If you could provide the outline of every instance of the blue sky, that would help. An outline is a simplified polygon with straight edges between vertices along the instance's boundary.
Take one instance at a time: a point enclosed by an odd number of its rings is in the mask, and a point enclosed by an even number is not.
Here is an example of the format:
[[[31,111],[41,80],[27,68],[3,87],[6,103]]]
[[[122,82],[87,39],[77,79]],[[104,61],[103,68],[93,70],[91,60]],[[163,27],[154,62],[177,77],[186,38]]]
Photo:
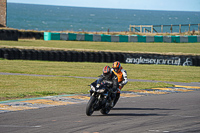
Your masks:
[[[18,3],[38,4],[50,5],[69,6],[86,7],[109,8],[128,9],[133,9],[152,10],[161,10],[180,11],[200,11],[200,0],[7,0],[7,2]]]

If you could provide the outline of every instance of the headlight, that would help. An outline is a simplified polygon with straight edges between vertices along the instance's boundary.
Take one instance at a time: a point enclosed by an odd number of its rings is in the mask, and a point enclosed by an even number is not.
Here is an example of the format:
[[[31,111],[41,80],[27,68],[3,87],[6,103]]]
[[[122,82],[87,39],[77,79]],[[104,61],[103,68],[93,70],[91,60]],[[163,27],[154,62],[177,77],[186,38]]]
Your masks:
[[[91,85],[91,90],[94,91],[95,91],[95,87]]]
[[[104,89],[98,89],[97,92],[102,93],[106,90]]]

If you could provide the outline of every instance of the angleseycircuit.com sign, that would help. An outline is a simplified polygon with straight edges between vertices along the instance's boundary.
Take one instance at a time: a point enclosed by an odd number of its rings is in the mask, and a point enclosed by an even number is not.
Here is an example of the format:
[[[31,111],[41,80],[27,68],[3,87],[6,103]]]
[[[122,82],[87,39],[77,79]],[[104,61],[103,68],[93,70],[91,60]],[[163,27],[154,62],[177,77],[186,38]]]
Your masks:
[[[167,58],[160,56],[162,57],[145,57],[139,56],[141,57],[126,57],[125,61],[126,63],[139,64],[153,64],[168,65],[176,65],[191,66],[193,65],[192,59],[188,58],[172,57],[167,57]]]

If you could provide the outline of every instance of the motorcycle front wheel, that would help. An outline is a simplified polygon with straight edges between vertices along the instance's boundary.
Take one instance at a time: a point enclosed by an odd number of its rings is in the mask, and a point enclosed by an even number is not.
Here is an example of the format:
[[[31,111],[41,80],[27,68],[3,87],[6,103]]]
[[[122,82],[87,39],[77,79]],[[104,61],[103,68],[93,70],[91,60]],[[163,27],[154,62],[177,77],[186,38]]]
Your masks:
[[[104,115],[108,114],[110,111],[111,110],[110,103],[107,102],[105,107],[100,110],[100,112]]]
[[[94,111],[94,107],[96,99],[96,98],[92,96],[91,98],[90,96],[90,99],[86,107],[86,114],[87,116],[91,116],[92,115]]]

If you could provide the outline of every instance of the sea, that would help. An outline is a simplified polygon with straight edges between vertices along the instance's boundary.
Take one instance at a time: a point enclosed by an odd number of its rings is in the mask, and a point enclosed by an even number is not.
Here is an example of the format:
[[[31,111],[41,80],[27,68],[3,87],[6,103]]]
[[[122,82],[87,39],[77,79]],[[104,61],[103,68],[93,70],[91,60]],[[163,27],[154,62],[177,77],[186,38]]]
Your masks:
[[[25,30],[51,31],[73,31],[96,32],[107,31],[114,32],[129,31],[129,25],[169,25],[174,24],[172,25],[187,24],[196,24],[200,23],[200,12],[184,11],[168,11],[146,10],[122,9],[97,8],[76,7],[64,6],[39,5],[35,4],[27,4],[11,3],[7,3],[7,27]],[[170,32],[170,26],[164,26],[164,32]],[[173,26],[173,32],[179,32],[179,26]],[[192,25],[190,29],[193,30],[198,30],[198,25]],[[188,31],[188,26],[182,26],[182,32]],[[156,32],[160,32],[161,31],[160,27],[155,27]]]

